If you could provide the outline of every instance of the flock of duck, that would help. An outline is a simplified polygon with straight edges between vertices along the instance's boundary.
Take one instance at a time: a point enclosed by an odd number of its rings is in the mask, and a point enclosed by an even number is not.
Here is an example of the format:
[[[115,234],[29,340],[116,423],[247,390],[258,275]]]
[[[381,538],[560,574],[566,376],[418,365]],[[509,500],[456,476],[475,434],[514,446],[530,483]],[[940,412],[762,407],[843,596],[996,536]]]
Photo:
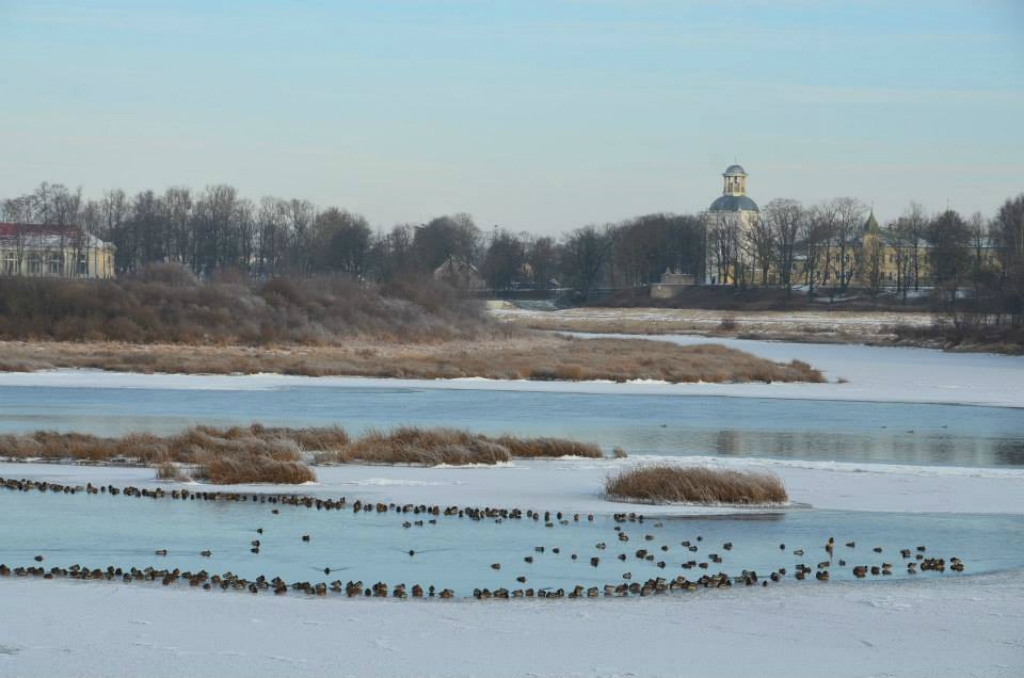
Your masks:
[[[0,477],[0,488],[16,492],[100,495],[116,497],[271,504],[273,514],[279,513],[278,505],[319,510],[412,514],[401,523],[404,529],[436,524],[439,516],[466,518],[476,521],[532,520],[549,528],[584,521],[593,522],[595,516],[555,512],[487,507],[482,508],[352,501],[295,494],[271,494],[175,489],[77,485]],[[279,595],[292,591],[314,596],[343,595],[350,597],[451,599],[457,596],[453,589],[400,584],[391,587],[382,581],[368,586],[361,581],[288,582],[279,577],[247,579],[230,572],[215,574],[203,569],[196,571],[152,567],[123,569],[119,567],[92,568],[76,564],[66,568],[38,565],[10,567],[0,562],[0,577],[31,577],[49,580],[61,578],[87,581],[160,582],[164,585],[182,584],[207,590],[270,592]],[[478,599],[543,598],[581,598],[647,596],[679,591],[726,588],[735,585],[766,587],[791,575],[787,567],[779,567],[765,576],[744,568],[738,575],[710,571],[712,566],[722,564],[725,556],[708,548],[701,535],[694,539],[679,542],[688,559],[678,565],[682,569],[704,571],[697,577],[666,575],[635,582],[631,571],[623,572],[619,582],[597,586],[577,585],[571,588],[525,587],[528,577],[522,573],[514,578],[519,587],[475,588],[471,595]],[[892,576],[894,562],[847,565],[858,545],[853,540],[843,544],[840,557],[833,537],[820,546],[824,559],[812,565],[796,563],[791,576],[800,582],[810,577],[826,583],[836,568],[850,567],[855,578]],[[900,550],[899,555],[908,575],[926,572],[964,571],[963,561],[956,557],[947,559],[928,556],[925,545]],[[641,513],[621,513],[613,515],[615,535],[620,545],[631,540],[654,542],[657,537],[652,532],[628,534],[651,524]],[[662,544],[633,550],[632,557],[624,551],[605,561],[635,562],[664,570],[669,567],[668,554],[678,547]],[[546,554],[561,555],[562,548],[538,546],[517,565],[522,571]],[[605,541],[594,544],[596,555],[581,557],[593,568],[599,568],[608,546]],[[263,528],[258,526],[249,545],[251,554],[261,553]],[[789,553],[803,559],[805,550],[797,547]],[[154,556],[168,557],[168,549],[156,549]],[[732,552],[732,542],[722,543],[721,551]],[[491,570],[501,571],[502,562],[491,563]],[[208,559],[213,553],[205,549],[198,554]],[[578,553],[569,553],[571,561],[582,560]],[[304,533],[300,541],[309,542],[313,536]],[[43,563],[44,555],[35,555],[35,563]],[[884,550],[876,546],[872,550],[878,557]],[[322,571],[329,577],[332,568],[326,566]],[[779,544],[779,551],[785,554],[787,545]],[[417,551],[409,549],[407,556],[414,557]],[[662,522],[653,522],[652,528],[662,527]]]

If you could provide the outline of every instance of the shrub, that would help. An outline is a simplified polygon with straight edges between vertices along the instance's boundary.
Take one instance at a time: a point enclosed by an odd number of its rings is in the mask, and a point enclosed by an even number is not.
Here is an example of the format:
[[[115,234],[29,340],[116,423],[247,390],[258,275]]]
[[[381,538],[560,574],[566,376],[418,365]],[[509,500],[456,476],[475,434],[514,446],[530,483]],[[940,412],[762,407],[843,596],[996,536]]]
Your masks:
[[[707,504],[758,504],[781,503],[788,501],[788,496],[781,480],[773,474],[711,469],[702,467],[682,467],[666,464],[662,465],[640,466],[625,470],[607,479],[605,485],[607,495],[613,498],[655,503],[677,502]]]
[[[423,342],[476,336],[489,326],[480,304],[433,280],[390,284],[377,290],[340,279],[293,280],[275,277],[262,285],[228,278],[202,283],[180,266],[159,263],[118,281],[36,278],[0,278],[0,340],[101,340],[140,343],[227,343],[260,344],[283,342],[307,344],[332,344],[357,335]]]

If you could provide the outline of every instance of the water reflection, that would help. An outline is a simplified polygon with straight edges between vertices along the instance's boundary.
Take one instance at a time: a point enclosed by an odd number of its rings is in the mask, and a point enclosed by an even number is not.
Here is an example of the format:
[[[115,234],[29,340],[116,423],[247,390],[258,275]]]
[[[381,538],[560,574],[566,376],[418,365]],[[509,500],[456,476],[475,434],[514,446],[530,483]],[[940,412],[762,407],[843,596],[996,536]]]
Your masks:
[[[46,429],[73,430],[111,435],[137,430],[170,433],[196,423],[223,425],[259,421],[271,425],[303,426],[337,423],[355,432],[404,424],[465,427],[485,433],[565,436],[598,443],[606,449],[619,446],[634,454],[752,456],[795,459],[972,466],[1024,466],[1024,415],[1017,409],[949,405],[779,400],[708,397],[453,390],[340,387],[296,387],[249,391],[201,391],[157,389],[6,387],[0,390],[0,432]]]
[[[517,588],[520,575],[534,588],[621,583],[627,571],[634,580],[682,574],[694,580],[706,571],[738,574],[745,568],[764,574],[785,566],[792,576],[796,563],[815,564],[829,559],[824,547],[829,537],[836,539],[832,579],[853,579],[852,566],[893,562],[893,579],[909,576],[898,550],[926,545],[928,556],[963,558],[970,574],[1024,567],[1024,516],[984,516],[853,513],[807,509],[728,517],[661,518],[638,522],[615,523],[609,515],[549,526],[530,520],[480,521],[441,515],[433,525],[403,527],[410,515],[320,511],[282,505],[275,515],[268,505],[140,499],[106,496],[1,492],[0,513],[5,519],[0,562],[12,567],[34,565],[34,556],[43,555],[45,566],[154,567],[223,573],[229,570],[245,578],[280,576],[290,581],[357,580],[451,587],[464,596],[477,586]],[[682,564],[708,562],[713,552],[723,559],[706,570]],[[250,553],[250,541],[260,538],[260,554]],[[628,542],[619,541],[616,526],[631,537]],[[649,560],[636,555],[641,548],[655,556]],[[168,549],[166,557],[153,555],[156,549]]]

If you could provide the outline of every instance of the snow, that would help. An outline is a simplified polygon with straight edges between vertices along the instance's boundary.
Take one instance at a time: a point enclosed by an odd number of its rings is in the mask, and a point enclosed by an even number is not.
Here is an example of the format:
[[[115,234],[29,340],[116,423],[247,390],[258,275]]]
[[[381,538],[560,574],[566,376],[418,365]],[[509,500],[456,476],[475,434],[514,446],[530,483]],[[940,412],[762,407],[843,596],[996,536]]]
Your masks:
[[[156,586],[60,581],[1,580],[0,595],[6,609],[28,611],[0,627],[0,676],[74,675],[79,676],[379,676],[787,676],[1018,676],[1024,673],[1024,575],[1016,572],[924,582],[787,583],[766,589],[739,588],[643,599],[476,601],[413,601],[253,596],[243,593],[206,593]]]
[[[0,675],[154,676],[399,675],[450,676],[625,676],[750,675],[777,676],[1024,676],[1024,572],[1018,571],[903,582],[790,582],[764,589],[741,588],[648,599],[560,601],[423,601],[315,599],[195,592],[175,587],[0,579],[0,609],[13,611],[0,626]],[[636,456],[624,460],[600,459],[519,460],[499,467],[433,468],[346,465],[317,468],[318,482],[291,491],[406,503],[533,508],[607,514],[627,509],[600,495],[607,475],[632,464],[658,462],[777,472],[796,504],[847,511],[1024,514],[1024,469],[939,467],[783,460]],[[270,389],[296,385],[371,388],[481,389],[953,403],[1024,408],[1024,358],[899,348],[714,340],[774,360],[802,359],[827,372],[831,384],[700,384],[443,381],[292,377],[279,375],[219,376],[122,374],[85,371],[0,374],[0,399],[5,386],[56,386],[97,388]],[[159,486],[152,469],[0,462],[0,476],[76,483]],[[644,514],[732,513],[735,509],[637,505]],[[703,337],[661,337],[679,343],[708,343]],[[280,486],[246,486],[254,491],[282,492]]]
[[[631,465],[658,462],[777,473],[786,485],[792,502],[821,509],[918,513],[1024,514],[1024,469],[992,469],[723,458],[634,456],[627,459],[518,460],[500,467],[433,467],[341,465],[315,468],[319,483],[293,491],[366,500],[444,505],[485,506],[606,514],[631,510],[627,504],[606,500],[601,493],[606,476]],[[0,477],[45,480],[69,484],[103,484],[168,487],[168,483],[156,481],[153,469],[25,463],[0,463]],[[634,509],[647,515],[716,514],[743,513],[744,509],[719,507],[636,505]],[[281,486],[245,486],[260,491],[281,491]]]

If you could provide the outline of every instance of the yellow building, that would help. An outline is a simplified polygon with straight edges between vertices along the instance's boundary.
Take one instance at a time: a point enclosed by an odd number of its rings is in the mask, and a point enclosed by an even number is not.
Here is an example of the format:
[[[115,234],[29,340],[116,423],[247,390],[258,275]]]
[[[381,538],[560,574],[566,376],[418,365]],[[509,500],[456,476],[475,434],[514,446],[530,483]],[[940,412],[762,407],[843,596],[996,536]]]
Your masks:
[[[747,279],[756,265],[746,246],[748,231],[760,217],[759,209],[755,201],[746,194],[747,174],[742,166],[733,163],[723,173],[723,192],[701,216],[706,234],[706,248],[705,284],[730,285]]]
[[[0,275],[9,276],[81,278],[111,278],[115,277],[114,258],[115,246],[87,233],[77,226],[69,226],[42,224],[0,223]]]
[[[791,277],[793,285],[820,288],[843,288],[843,276],[846,275],[846,287],[876,289],[907,287],[914,288],[931,286],[930,245],[922,238],[914,242],[898,238],[892,231],[881,229],[872,209],[864,224],[862,232],[843,247],[837,239],[832,238],[817,242],[803,242],[798,244]],[[813,257],[814,265],[809,267],[807,262]],[[813,270],[813,281],[808,273]]]

